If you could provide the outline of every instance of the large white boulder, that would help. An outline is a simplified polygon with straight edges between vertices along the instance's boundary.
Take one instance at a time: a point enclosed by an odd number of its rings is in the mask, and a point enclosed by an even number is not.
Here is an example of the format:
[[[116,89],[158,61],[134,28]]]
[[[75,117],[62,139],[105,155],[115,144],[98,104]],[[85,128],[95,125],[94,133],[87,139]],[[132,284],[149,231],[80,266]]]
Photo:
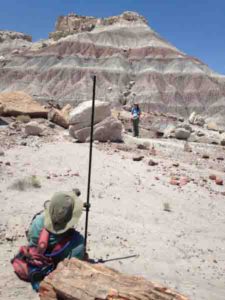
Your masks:
[[[94,126],[93,139],[102,142],[108,142],[106,141],[117,142],[122,141],[122,122],[117,119],[111,116],[110,116]],[[77,139],[80,142],[85,142],[89,139],[90,135],[90,131],[91,129],[90,127],[86,127],[78,130],[76,129],[76,125],[71,125],[69,129],[70,135]]]
[[[86,101],[77,106],[74,110],[71,111],[69,118],[69,124],[75,126],[73,127],[76,131],[83,128],[88,127],[92,124],[91,123],[92,101]],[[100,122],[111,115],[110,105],[108,102],[104,102],[96,100],[95,103],[95,113],[94,124],[96,124]]]

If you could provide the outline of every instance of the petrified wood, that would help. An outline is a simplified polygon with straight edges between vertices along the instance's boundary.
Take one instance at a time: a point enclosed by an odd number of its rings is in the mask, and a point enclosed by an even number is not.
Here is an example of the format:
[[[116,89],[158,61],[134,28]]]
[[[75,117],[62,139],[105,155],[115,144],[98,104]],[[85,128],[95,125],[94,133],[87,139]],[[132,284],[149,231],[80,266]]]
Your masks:
[[[45,279],[41,284],[40,291],[40,299],[43,300],[118,300],[189,300],[184,296],[183,296],[178,293],[160,285],[149,281],[141,277],[126,275],[109,268],[102,264],[91,264],[74,259],[66,260],[59,264],[57,269],[47,277]]]

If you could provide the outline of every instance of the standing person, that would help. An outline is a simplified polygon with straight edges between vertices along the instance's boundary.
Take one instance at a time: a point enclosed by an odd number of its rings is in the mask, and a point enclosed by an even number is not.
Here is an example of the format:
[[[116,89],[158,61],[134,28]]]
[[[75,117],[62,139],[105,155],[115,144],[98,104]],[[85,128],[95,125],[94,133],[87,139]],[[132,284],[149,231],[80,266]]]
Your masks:
[[[131,117],[133,124],[133,133],[134,137],[138,137],[139,135],[139,124],[141,113],[141,111],[138,104],[136,103],[134,103],[134,104],[131,111]]]
[[[74,257],[80,259],[84,259],[84,238],[75,228],[82,213],[83,207],[82,201],[80,200],[76,191],[72,191],[70,192],[58,192],[54,194],[50,201],[47,201],[44,206],[44,211],[34,216],[28,231],[28,245],[21,247],[19,252],[12,261],[15,273],[17,274],[20,279],[30,282],[35,290],[38,291],[40,282],[43,278],[55,269],[58,263],[66,258],[70,258]]]

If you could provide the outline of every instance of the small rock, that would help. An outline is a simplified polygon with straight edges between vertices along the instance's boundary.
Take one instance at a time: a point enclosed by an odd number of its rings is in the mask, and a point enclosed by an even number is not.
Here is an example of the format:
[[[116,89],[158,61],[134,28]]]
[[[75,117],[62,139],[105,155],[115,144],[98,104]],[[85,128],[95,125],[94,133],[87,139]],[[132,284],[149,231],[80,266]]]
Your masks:
[[[138,143],[137,148],[141,150],[145,150],[149,149],[149,147],[148,143],[142,143],[144,144],[139,144]]]
[[[175,131],[175,138],[182,140],[187,140],[190,136],[191,132],[190,131],[183,128],[177,128]]]
[[[209,159],[211,157],[207,154],[203,154],[202,157],[204,159]]]
[[[180,180],[179,185],[182,186],[186,185],[189,181],[190,180],[186,177],[182,177]]]
[[[56,127],[54,123],[50,122],[48,123],[48,127],[54,129]]]
[[[217,160],[223,161],[224,159],[224,157],[217,157]]]
[[[179,167],[179,163],[173,163],[174,168],[175,167]]]
[[[216,175],[214,174],[210,174],[209,177],[210,180],[216,180]]]
[[[145,157],[143,156],[135,156],[134,158],[133,156],[133,161],[140,161]]]
[[[177,185],[177,187],[180,183],[178,182],[180,181],[174,178],[171,178],[169,183],[172,185]]]
[[[27,146],[27,142],[23,141],[19,144],[23,146]]]
[[[158,165],[158,162],[153,161],[155,160],[150,159],[148,163],[149,166],[154,166]]]
[[[5,165],[7,166],[11,166],[11,163],[10,162],[6,162]]]
[[[42,134],[43,130],[39,124],[37,123],[39,122],[33,121],[30,122],[25,125],[25,134],[29,136],[29,135],[40,136]]]
[[[0,156],[4,156],[4,151],[0,149]]]
[[[218,177],[216,177],[215,183],[218,185],[223,185],[223,181],[222,178]]]

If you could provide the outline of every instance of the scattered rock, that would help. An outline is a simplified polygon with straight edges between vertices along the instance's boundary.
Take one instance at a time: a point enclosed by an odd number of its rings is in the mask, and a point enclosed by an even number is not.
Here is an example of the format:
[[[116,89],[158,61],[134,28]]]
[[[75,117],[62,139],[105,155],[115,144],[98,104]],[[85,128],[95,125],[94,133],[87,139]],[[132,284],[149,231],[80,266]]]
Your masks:
[[[182,186],[186,185],[190,180],[188,179],[190,178],[185,177],[181,177],[180,180],[179,185]]]
[[[223,179],[219,177],[216,177],[215,183],[218,185],[223,185]]]
[[[183,128],[176,128],[175,133],[175,138],[182,140],[187,140],[190,136],[191,133],[189,133],[191,132]]]
[[[217,160],[222,161],[224,160],[224,157],[220,156],[221,157],[217,157]]]
[[[172,165],[175,167],[179,167],[179,163],[173,163]]]
[[[175,179],[176,178],[171,178],[169,183],[172,185],[176,185],[179,186],[179,182],[180,184],[179,180]]]
[[[37,123],[39,122],[33,121],[30,122],[25,125],[24,131],[25,129],[25,134],[29,136],[30,135],[39,136],[41,135],[43,131],[42,127]]]
[[[149,166],[154,166],[158,165],[158,162],[153,161],[155,160],[150,159],[148,163]]]
[[[210,180],[216,180],[216,175],[214,174],[210,174],[209,177]]]
[[[137,147],[138,149],[143,150],[148,150],[150,145],[148,142],[144,142],[137,145]]]
[[[211,157],[207,154],[203,154],[202,157],[204,159],[209,159]]]
[[[140,161],[145,157],[143,156],[134,156],[133,159],[133,161]]]
[[[0,150],[0,156],[4,156],[5,153],[4,152],[1,148]]]
[[[5,165],[7,166],[11,166],[11,163],[10,162],[6,162]]]

